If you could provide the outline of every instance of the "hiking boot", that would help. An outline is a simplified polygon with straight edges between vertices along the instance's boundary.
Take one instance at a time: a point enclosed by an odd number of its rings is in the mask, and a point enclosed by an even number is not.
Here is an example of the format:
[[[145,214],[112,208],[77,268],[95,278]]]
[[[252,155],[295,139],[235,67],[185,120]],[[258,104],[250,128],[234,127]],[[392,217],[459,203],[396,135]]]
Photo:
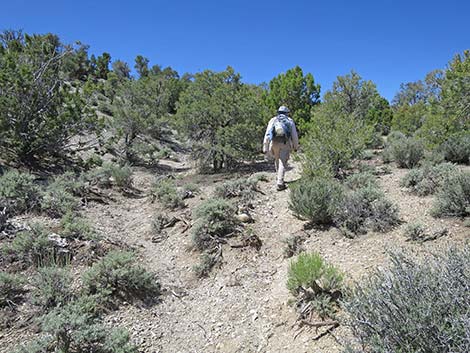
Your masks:
[[[284,184],[278,184],[277,187],[277,191],[281,191],[286,189],[288,187]]]

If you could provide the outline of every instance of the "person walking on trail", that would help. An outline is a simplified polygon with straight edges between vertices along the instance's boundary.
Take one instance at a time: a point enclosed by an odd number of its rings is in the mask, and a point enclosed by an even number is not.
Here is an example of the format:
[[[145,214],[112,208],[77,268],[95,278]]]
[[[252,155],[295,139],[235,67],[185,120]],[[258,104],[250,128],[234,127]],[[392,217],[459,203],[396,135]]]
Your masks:
[[[290,111],[286,106],[283,105],[278,108],[278,114],[269,121],[264,138],[263,145],[263,153],[267,153],[270,152],[274,157],[275,163],[275,167],[277,174],[277,180],[276,182],[278,191],[286,189],[284,178],[286,168],[292,150],[297,151],[299,144],[298,135],[294,121],[288,115]]]

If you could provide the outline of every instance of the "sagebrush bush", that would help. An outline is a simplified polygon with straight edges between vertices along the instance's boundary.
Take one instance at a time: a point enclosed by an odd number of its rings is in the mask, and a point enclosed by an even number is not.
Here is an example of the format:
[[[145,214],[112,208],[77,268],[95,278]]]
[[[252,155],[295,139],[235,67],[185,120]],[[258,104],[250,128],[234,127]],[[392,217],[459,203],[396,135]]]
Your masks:
[[[0,274],[0,308],[13,304],[17,305],[22,298],[25,291],[25,285],[26,281],[24,277],[20,275],[7,273],[2,271]]]
[[[443,183],[443,184],[436,196],[432,212],[433,215],[439,217],[451,216],[462,217],[470,216],[470,172],[461,171],[449,176]]]
[[[395,161],[400,168],[408,168],[410,169],[416,166],[421,160],[424,156],[425,151],[423,142],[417,139],[411,137],[403,139],[400,139],[392,145],[393,156]]]
[[[160,293],[160,285],[156,280],[154,275],[148,272],[136,263],[135,255],[130,252],[112,251],[86,271],[83,276],[83,285],[87,294],[97,294],[111,304],[114,299],[123,300],[131,300],[137,298],[154,300]]]
[[[373,272],[351,288],[342,304],[348,316],[348,322],[357,341],[353,344],[363,348],[359,351],[376,352],[418,352],[441,353],[449,352],[462,353],[470,351],[468,311],[470,304],[469,288],[470,278],[470,251],[468,243],[461,250],[453,249],[439,255],[428,256],[422,261],[417,260],[414,256],[402,254],[393,254],[390,269]]]
[[[28,173],[23,173],[16,170],[11,170],[0,176],[0,199],[4,199],[5,205],[11,214],[19,214],[36,209],[37,209],[40,203],[40,188],[36,185],[34,176]]]
[[[234,180],[228,181],[216,187],[215,192],[215,196],[222,198],[239,198],[241,202],[248,202],[253,200],[254,195],[258,190],[257,186],[258,182],[257,178],[241,178]]]
[[[412,169],[401,179],[400,184],[402,186],[410,189],[410,191],[420,196],[424,196],[436,193],[449,177],[458,171],[458,168],[454,165],[450,163],[444,163],[435,165],[426,164],[419,168]]]
[[[126,165],[122,166],[118,164],[108,162],[103,164],[101,167],[91,170],[83,175],[82,179],[92,185],[96,185],[102,188],[110,188],[114,186],[123,189],[132,186],[132,170],[130,166]]]
[[[324,261],[322,257],[317,253],[302,253],[289,264],[287,286],[293,295],[297,297],[297,305],[303,307],[306,303],[311,302],[316,309],[322,309],[316,313],[323,318],[330,316],[335,311],[334,307],[341,293],[344,275],[336,267]],[[302,315],[306,315],[305,311]]]
[[[47,311],[52,308],[66,305],[71,300],[73,296],[71,285],[72,279],[68,269],[55,266],[48,266],[37,269],[38,271],[32,281],[32,303],[40,307],[42,311]]]
[[[412,222],[414,223],[409,223],[406,227],[404,231],[404,235],[410,240],[414,241],[416,240],[420,240],[424,236],[426,231],[425,226],[418,222]]]
[[[72,212],[69,212],[62,217],[60,224],[61,228],[62,228],[61,233],[62,236],[68,239],[93,240],[98,239],[98,236],[93,228],[87,221],[87,220]]]
[[[152,195],[158,199],[166,208],[175,209],[181,208],[185,206],[181,193],[178,190],[175,183],[172,179],[166,178],[159,178],[154,184],[152,190]]]
[[[340,183],[331,178],[324,178],[319,177],[315,178],[304,178],[294,184],[290,188],[290,201],[289,206],[296,216],[306,220],[315,224],[327,224],[331,223],[343,198],[343,189]]]
[[[206,201],[194,210],[193,215],[197,221],[192,230],[193,239],[193,243],[196,249],[203,251],[206,250],[211,250],[225,238],[234,234],[239,223],[235,217],[236,211],[235,207],[226,200],[214,198]]]
[[[362,234],[366,233],[368,229],[385,232],[389,230],[399,223],[398,210],[396,206],[386,199],[382,191],[372,186],[368,186],[349,192],[346,196],[335,214],[335,224],[342,229],[343,233],[348,236],[353,237],[358,234]]]
[[[77,177],[74,173],[70,172],[66,172],[60,175],[55,176],[51,183],[48,185],[56,189],[60,189],[64,190],[69,193],[76,196],[81,196],[85,195],[87,187],[85,181],[83,177]]]
[[[49,216],[57,218],[60,217],[69,212],[75,211],[78,207],[79,203],[77,199],[69,192],[63,187],[60,184],[52,183],[51,182],[41,194],[41,210],[49,215]]]
[[[64,306],[55,308],[41,318],[40,323],[41,334],[39,338],[27,345],[18,347],[16,353],[34,353],[57,352],[69,353],[82,352],[105,353],[138,353],[137,347],[130,343],[130,337],[126,330],[110,328],[102,324],[100,319],[89,309],[96,304],[89,300],[91,297],[85,297]]]
[[[54,243],[49,239],[47,230],[40,225],[33,225],[30,230],[17,233],[12,242],[3,246],[2,250],[5,254],[14,258],[28,265],[38,266],[44,266],[55,263],[64,264],[70,260],[70,254],[67,252],[62,252],[61,249],[57,249]]]
[[[451,162],[465,164],[470,164],[470,133],[464,132],[452,136],[445,142],[441,145],[441,149],[443,153],[446,160]]]
[[[352,190],[356,190],[365,187],[378,187],[378,184],[376,176],[370,172],[359,172],[361,173],[356,173],[351,175],[346,178],[345,182],[344,182],[347,187]]]
[[[200,263],[196,265],[193,267],[193,271],[194,271],[196,276],[199,278],[207,277],[211,271],[214,266],[218,264],[219,260],[217,255],[206,251],[201,254],[200,259]]]

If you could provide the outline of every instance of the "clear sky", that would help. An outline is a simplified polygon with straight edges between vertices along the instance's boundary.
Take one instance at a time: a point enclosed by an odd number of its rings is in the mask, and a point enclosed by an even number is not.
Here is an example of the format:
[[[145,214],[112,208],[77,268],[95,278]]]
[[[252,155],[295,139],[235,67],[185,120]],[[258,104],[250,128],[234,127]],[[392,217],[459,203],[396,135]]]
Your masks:
[[[0,0],[0,29],[22,29],[28,33],[57,33],[65,44],[78,40],[90,45],[90,53],[110,52],[112,58],[127,61],[133,68],[135,56],[140,54],[149,58],[151,65],[171,66],[181,74],[185,72],[193,73],[207,69],[219,71],[229,65],[242,75],[245,82],[256,83],[267,82],[275,76],[296,65],[313,74],[316,82],[321,84],[323,93],[330,87],[336,76],[345,74],[354,68],[363,78],[375,81],[381,94],[391,100],[399,87],[400,83],[420,80],[431,70],[444,67],[455,54],[470,48],[470,0],[425,1],[401,0],[333,1],[221,0],[180,1],[176,0],[93,1],[87,0]]]

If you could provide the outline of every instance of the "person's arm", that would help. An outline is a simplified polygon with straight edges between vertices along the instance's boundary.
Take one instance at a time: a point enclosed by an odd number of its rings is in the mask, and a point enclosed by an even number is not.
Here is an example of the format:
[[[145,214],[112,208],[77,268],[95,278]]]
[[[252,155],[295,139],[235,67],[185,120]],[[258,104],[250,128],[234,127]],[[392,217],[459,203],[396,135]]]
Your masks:
[[[263,144],[263,153],[269,152],[268,151],[269,145],[271,136],[270,136],[274,119],[271,119],[268,124],[264,137]]]
[[[293,147],[295,151],[297,151],[299,147],[299,141],[298,134],[295,123],[292,119],[292,128],[291,135]]]

